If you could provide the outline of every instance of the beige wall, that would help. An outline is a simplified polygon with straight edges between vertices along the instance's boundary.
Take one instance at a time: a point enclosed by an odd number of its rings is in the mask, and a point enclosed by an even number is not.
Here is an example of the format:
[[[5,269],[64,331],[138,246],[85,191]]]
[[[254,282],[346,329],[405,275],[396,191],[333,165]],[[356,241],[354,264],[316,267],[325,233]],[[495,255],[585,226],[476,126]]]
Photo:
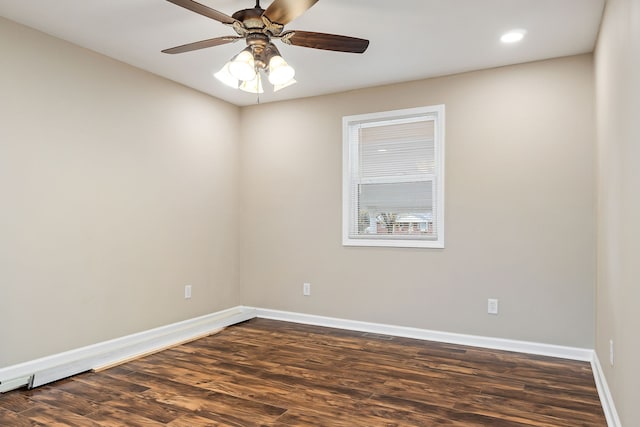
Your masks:
[[[239,304],[236,232],[239,109],[210,97],[0,18],[0,237],[0,367],[224,309]],[[193,285],[193,299],[186,301],[183,297],[185,283]]]
[[[640,167],[638,163],[640,156],[640,10],[640,2],[633,0],[608,0],[595,56],[596,78],[598,161],[598,265],[596,350],[604,370],[623,426],[640,426],[640,413],[638,407],[640,400],[640,365],[637,358],[640,353],[640,262]],[[609,365],[609,339],[614,341],[614,366]]]
[[[454,332],[592,348],[594,344],[595,247],[593,63],[591,55],[578,56],[314,98],[249,107],[242,110],[241,254],[243,266],[240,275],[242,303],[277,309]],[[446,104],[446,246],[445,250],[341,247],[341,117],[346,115],[438,104]],[[500,298],[500,316],[486,315],[489,297]],[[302,297],[302,282],[312,282],[312,296]]]

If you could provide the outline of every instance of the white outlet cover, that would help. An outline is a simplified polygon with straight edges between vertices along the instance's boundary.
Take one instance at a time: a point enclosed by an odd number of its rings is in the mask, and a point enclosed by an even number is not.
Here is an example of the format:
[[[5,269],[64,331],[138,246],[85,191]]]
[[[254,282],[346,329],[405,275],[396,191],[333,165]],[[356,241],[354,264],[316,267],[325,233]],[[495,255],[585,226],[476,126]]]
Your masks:
[[[614,366],[614,345],[613,340],[610,340],[609,345],[610,349],[609,347],[609,361],[611,366]]]
[[[497,315],[498,313],[498,299],[488,299],[488,314],[492,314]]]

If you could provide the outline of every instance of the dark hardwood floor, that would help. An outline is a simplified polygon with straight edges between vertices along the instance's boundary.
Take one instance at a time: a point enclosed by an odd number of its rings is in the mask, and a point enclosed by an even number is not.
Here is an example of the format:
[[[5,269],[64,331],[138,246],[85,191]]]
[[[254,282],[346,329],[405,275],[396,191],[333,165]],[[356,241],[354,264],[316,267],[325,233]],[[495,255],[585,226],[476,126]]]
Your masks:
[[[324,426],[349,427],[450,425],[455,426],[607,426],[588,363],[324,328],[260,319],[254,319],[211,336],[158,353],[97,373],[87,373],[33,390],[20,390],[0,395],[0,426],[147,426],[166,425],[175,427],[210,426]]]

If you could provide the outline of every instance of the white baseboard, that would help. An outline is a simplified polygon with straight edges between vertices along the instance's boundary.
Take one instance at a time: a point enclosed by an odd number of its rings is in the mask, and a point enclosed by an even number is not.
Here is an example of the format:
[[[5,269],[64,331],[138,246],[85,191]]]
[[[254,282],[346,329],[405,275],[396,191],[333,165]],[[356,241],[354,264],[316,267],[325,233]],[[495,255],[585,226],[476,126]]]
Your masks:
[[[608,427],[622,427],[610,390],[607,383],[605,375],[596,352],[595,351],[591,363],[592,369],[596,385],[606,419]]]
[[[256,316],[252,309],[239,306],[230,309],[149,330],[34,360],[0,369],[0,393],[26,386],[32,388],[86,371],[116,364],[120,361],[129,359],[178,344],[209,333],[213,333],[225,327],[248,320]]]
[[[258,317],[277,320],[357,331],[433,341],[477,347],[533,354],[581,361],[592,362],[594,350],[588,349],[506,339],[442,332],[416,328],[350,320],[290,312],[258,308],[252,308]]]

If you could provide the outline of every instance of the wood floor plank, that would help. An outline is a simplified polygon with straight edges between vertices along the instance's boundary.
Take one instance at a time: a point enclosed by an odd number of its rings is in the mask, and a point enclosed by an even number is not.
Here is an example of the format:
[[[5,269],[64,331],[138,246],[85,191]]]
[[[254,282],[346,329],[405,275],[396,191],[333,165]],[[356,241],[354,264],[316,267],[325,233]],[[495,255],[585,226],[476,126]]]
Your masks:
[[[166,424],[167,426],[172,427],[192,427],[196,426],[201,427],[238,427],[238,424],[232,424],[218,420],[214,420],[196,415],[192,414],[188,414],[180,417],[170,423]],[[243,424],[239,426],[244,427]]]
[[[4,408],[0,407],[0,426],[25,427],[33,427],[34,423],[20,414]]]
[[[26,391],[22,392],[19,392],[0,394],[0,409],[7,410],[16,413],[22,412],[29,409],[33,406],[33,402],[30,397],[33,392]],[[1,422],[0,426],[3,425]]]
[[[185,412],[196,413],[202,418],[207,418],[211,420],[221,420],[234,425],[239,423],[246,426],[259,425],[272,422],[286,411],[286,409],[251,400],[240,398],[232,395],[208,391],[200,387],[182,383],[165,378],[147,374],[133,373],[129,377],[150,388],[141,395],[147,399],[183,409]]]
[[[39,393],[34,393],[30,400],[37,404],[45,403],[68,411],[78,415],[83,416],[95,411],[99,408],[99,404],[83,397],[71,394],[55,388],[49,388]]]
[[[120,410],[109,406],[105,406],[100,409],[88,415],[86,418],[96,423],[102,427],[120,427],[124,426],[131,427],[155,427],[167,425],[167,424],[147,418],[141,415],[127,411]]]
[[[141,427],[165,425],[169,426],[256,427],[324,426],[339,427],[416,426],[569,427],[574,426],[605,427],[606,423],[589,363],[470,347],[260,319],[254,319],[209,336],[96,373],[87,373],[30,391],[16,391],[0,395],[0,426],[122,426]]]
[[[86,416],[79,415],[62,408],[45,404],[41,404],[35,406],[30,409],[19,414],[19,416],[29,420],[33,425],[53,427],[99,427],[99,425],[86,417]]]

